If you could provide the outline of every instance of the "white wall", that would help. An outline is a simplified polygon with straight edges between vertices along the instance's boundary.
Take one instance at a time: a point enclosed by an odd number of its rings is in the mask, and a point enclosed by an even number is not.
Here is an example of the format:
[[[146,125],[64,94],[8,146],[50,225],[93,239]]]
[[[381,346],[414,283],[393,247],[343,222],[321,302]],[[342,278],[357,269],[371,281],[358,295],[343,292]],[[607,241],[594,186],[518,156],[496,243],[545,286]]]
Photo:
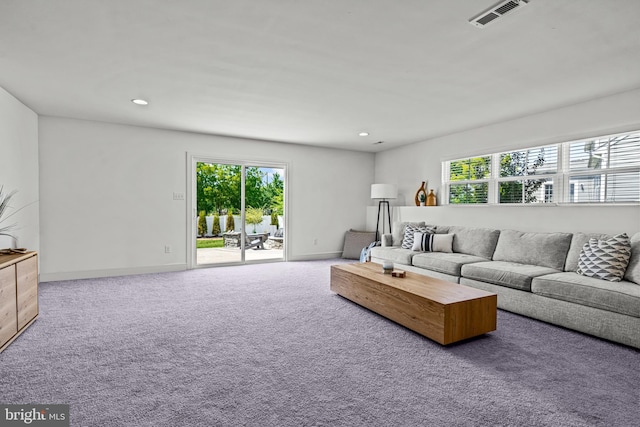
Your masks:
[[[609,233],[621,232],[634,233],[640,230],[640,206],[617,207],[613,206],[543,206],[521,207],[493,206],[482,207],[440,206],[435,209],[415,208],[414,197],[422,181],[427,181],[427,188],[436,190],[439,202],[442,195],[441,176],[441,161],[511,149],[568,141],[592,136],[640,129],[640,90],[635,90],[505,122],[437,138],[387,151],[378,153],[375,160],[375,182],[398,184],[399,198],[391,202],[394,206],[414,206],[410,209],[396,209],[396,219],[409,220],[421,218],[433,223],[550,231],[588,231]],[[375,228],[376,210],[371,206],[367,211],[367,225]]]
[[[39,229],[38,148],[38,119],[37,114],[24,105],[4,89],[0,88],[0,186],[4,186],[4,191],[8,192],[14,190],[18,191],[11,201],[12,208],[7,214],[15,213],[0,224],[2,226],[17,224],[13,233],[17,241],[5,236],[0,236],[0,248],[15,247],[25,247],[31,250],[39,251],[40,247]]]
[[[185,269],[187,260],[187,216],[186,201],[173,201],[173,192],[187,193],[187,153],[218,158],[287,163],[289,167],[288,253],[290,260],[330,257],[341,253],[345,231],[350,228],[364,228],[367,215],[362,208],[369,202],[369,191],[373,178],[374,155],[370,154],[276,143],[50,117],[40,117],[41,255],[42,280],[51,280]],[[172,253],[164,254],[164,245],[172,245]]]

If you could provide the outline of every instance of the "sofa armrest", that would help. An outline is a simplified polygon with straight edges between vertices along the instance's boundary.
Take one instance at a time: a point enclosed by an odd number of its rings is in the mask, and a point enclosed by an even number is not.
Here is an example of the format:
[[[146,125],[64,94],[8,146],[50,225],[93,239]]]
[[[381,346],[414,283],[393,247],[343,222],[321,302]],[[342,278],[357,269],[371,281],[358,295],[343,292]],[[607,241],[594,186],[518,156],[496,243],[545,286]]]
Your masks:
[[[392,246],[393,244],[392,239],[392,235],[390,234],[383,234],[381,237],[381,246],[384,247]]]

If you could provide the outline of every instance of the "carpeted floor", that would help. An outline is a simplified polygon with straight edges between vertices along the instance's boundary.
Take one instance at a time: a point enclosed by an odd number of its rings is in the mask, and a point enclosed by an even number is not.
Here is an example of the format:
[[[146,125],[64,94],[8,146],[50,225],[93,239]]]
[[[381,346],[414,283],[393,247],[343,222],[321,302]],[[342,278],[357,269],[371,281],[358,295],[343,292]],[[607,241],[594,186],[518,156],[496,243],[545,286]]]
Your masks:
[[[70,403],[72,426],[567,426],[634,426],[640,418],[640,351],[506,312],[498,312],[498,331],[445,348],[338,296],[329,291],[329,266],[342,260],[249,265],[162,274],[47,283],[40,285],[40,318],[0,356],[0,403]]]

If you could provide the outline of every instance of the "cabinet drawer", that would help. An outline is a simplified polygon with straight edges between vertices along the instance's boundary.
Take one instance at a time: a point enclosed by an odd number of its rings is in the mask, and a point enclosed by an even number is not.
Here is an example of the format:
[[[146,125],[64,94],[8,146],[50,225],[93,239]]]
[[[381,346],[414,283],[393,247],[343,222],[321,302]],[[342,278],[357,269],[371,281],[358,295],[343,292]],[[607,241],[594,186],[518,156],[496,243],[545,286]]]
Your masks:
[[[37,255],[16,264],[17,296],[17,307],[18,329],[22,328],[34,318],[38,315],[38,288],[37,265]]]
[[[13,265],[0,270],[0,347],[3,345],[17,333],[17,319],[16,296],[16,278],[15,267]]]

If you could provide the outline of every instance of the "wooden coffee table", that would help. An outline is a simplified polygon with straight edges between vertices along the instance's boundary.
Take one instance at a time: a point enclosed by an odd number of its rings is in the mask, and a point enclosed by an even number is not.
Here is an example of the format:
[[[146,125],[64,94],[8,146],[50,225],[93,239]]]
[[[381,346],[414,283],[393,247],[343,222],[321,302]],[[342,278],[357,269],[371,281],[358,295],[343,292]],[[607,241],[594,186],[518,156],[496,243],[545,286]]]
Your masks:
[[[382,273],[382,266],[374,262],[364,263],[335,265],[331,266],[331,278],[330,289],[340,295],[443,345],[449,344],[496,330],[497,312],[497,295],[492,293],[466,286],[452,283],[407,271],[405,279]]]

